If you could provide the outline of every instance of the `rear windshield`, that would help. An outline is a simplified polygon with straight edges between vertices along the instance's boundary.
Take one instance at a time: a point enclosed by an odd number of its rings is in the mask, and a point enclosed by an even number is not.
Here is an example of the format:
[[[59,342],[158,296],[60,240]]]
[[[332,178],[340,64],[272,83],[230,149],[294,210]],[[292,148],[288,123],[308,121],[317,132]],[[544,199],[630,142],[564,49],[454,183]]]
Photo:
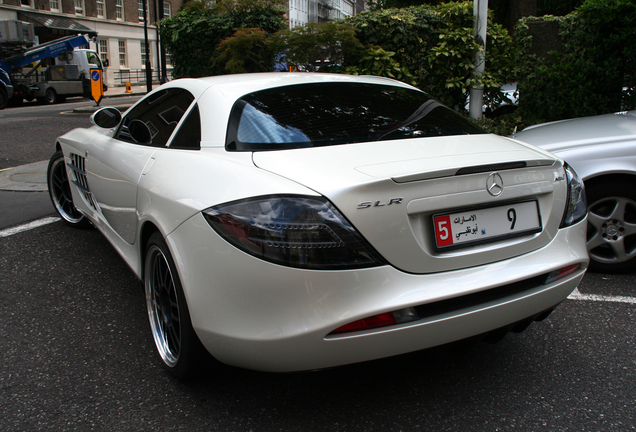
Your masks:
[[[487,133],[469,121],[418,90],[385,85],[350,83],[315,83],[268,89],[246,95],[236,102],[231,112],[226,144],[227,150],[276,150],[334,145],[374,141]]]

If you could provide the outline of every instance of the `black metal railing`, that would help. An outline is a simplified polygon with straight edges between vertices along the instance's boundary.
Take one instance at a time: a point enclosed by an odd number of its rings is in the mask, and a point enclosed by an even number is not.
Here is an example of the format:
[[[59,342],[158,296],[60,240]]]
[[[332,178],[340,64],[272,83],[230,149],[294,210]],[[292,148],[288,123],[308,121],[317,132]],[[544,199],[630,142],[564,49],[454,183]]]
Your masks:
[[[142,85],[146,83],[146,73],[145,69],[140,69],[138,70],[122,70],[114,71],[113,75],[114,79],[115,85],[124,85],[129,81],[131,85]],[[160,74],[158,70],[152,69],[152,80],[154,84],[160,82]],[[172,80],[172,69],[167,69],[167,76],[168,80]]]

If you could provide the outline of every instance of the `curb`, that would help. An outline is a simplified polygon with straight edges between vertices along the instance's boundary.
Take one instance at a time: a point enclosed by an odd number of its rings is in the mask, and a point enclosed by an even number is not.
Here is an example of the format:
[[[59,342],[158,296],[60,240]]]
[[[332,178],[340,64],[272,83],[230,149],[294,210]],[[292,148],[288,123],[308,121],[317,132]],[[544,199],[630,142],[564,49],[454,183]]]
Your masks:
[[[0,191],[25,192],[48,192],[47,177],[48,160],[42,161],[0,170]],[[146,92],[135,92],[129,93],[116,94],[103,98],[99,106],[89,106],[73,109],[72,112],[77,113],[91,114],[100,109],[107,106],[111,106],[116,108],[123,113],[134,103],[116,105],[109,103],[109,100],[127,96],[145,96]]]
[[[6,169],[0,172],[0,191],[29,192],[41,192],[48,191],[47,180],[47,175],[48,161],[42,161]]]

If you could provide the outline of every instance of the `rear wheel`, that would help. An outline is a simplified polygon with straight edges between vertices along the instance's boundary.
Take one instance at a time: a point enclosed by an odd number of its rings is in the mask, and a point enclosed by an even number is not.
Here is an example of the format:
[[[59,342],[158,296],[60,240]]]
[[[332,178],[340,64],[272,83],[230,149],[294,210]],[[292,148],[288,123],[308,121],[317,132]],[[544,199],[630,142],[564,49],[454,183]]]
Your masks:
[[[49,104],[54,104],[58,102],[58,96],[56,92],[53,88],[48,88],[45,92],[45,94],[43,99],[44,103]]]
[[[50,198],[57,212],[66,224],[74,227],[81,228],[89,226],[89,224],[85,217],[78,211],[74,205],[67,173],[66,166],[62,152],[58,151],[51,157],[47,171],[47,181]]]
[[[202,346],[192,326],[188,309],[182,287],[175,265],[165,241],[159,232],[155,232],[150,238],[146,250],[144,272],[144,282],[147,308],[151,330],[155,345],[164,366],[172,375],[178,378],[184,378],[191,375],[198,357],[203,353]]]
[[[608,273],[617,273],[636,269],[636,191],[633,186],[616,180],[608,180],[592,184],[586,190],[588,201],[588,223],[587,246],[591,261],[590,268],[596,271]]]

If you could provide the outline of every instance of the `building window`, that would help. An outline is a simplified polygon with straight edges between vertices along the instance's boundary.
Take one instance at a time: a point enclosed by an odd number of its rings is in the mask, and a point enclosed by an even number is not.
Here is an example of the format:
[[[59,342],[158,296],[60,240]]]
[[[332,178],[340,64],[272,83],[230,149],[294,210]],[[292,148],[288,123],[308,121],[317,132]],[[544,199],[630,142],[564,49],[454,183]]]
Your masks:
[[[29,7],[32,8],[33,6],[33,0],[20,0],[20,2],[21,6],[25,7]]]
[[[116,19],[120,21],[123,21],[124,19],[123,4],[123,0],[115,0]]]
[[[144,13],[144,1],[146,0],[138,0],[138,16],[139,22],[144,22],[145,18]]]
[[[142,68],[145,68],[146,60],[146,45],[144,41],[141,41],[140,45],[141,47],[141,58]]]
[[[100,39],[99,43],[99,47],[100,57],[103,64],[105,65],[109,64],[108,49],[108,40],[106,39]]]
[[[120,67],[126,67],[126,43],[123,39],[118,41],[119,53],[119,63]]]
[[[165,2],[163,4],[163,17],[166,18],[171,17],[171,5],[172,4]]]
[[[96,0],[97,12],[98,19],[99,18],[105,18],[105,9],[104,0]]]
[[[74,0],[75,14],[78,15],[84,15],[84,0]]]
[[[60,7],[60,1],[58,0],[50,0],[49,4],[50,10],[50,11],[57,12],[61,12]]]

